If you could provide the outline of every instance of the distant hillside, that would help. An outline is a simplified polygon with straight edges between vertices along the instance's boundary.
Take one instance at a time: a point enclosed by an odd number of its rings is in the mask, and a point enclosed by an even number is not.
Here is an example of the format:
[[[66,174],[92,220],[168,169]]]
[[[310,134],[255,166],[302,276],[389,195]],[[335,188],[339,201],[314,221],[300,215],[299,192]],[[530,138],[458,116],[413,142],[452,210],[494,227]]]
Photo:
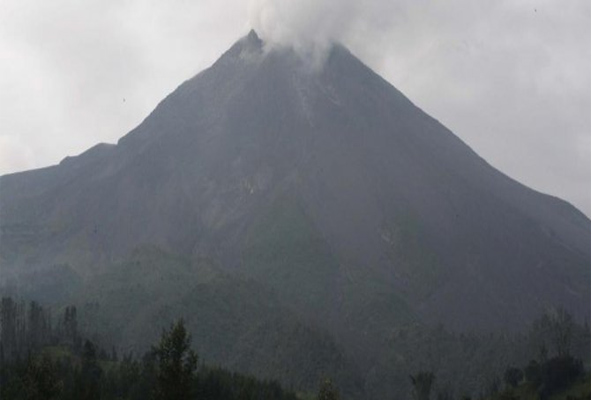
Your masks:
[[[277,379],[287,386],[314,392],[323,376],[331,377],[341,384],[348,395],[359,395],[363,389],[359,370],[329,334],[314,327],[283,304],[273,290],[250,279],[223,273],[204,261],[192,262],[151,247],[139,248],[127,261],[108,267],[105,272],[87,283],[76,297],[83,330],[100,343],[116,345],[120,352],[141,352],[157,340],[164,328],[174,317],[183,318],[193,337],[194,347],[201,356],[202,361],[265,378]]]

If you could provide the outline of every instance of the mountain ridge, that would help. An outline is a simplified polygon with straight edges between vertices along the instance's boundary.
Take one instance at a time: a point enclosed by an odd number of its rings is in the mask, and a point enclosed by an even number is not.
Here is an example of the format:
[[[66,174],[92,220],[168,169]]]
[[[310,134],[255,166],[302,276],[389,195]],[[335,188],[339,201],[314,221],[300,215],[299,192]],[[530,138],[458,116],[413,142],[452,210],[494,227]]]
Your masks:
[[[289,48],[266,48],[253,32],[233,45],[213,65],[183,83],[157,106],[143,122],[113,145],[96,146],[53,167],[0,177],[0,282],[35,271],[50,271],[61,265],[81,277],[90,287],[138,248],[148,244],[188,259],[209,259],[219,272],[253,280],[270,289],[298,319],[331,335],[354,359],[373,360],[385,352],[387,341],[399,327],[412,323],[443,324],[456,331],[520,331],[548,307],[564,307],[580,319],[590,318],[590,220],[567,202],[532,190],[495,169],[444,126],[431,117],[342,46],[335,44],[317,70]],[[183,308],[174,305],[165,307],[163,313]],[[113,287],[111,282],[101,284],[101,291]]]

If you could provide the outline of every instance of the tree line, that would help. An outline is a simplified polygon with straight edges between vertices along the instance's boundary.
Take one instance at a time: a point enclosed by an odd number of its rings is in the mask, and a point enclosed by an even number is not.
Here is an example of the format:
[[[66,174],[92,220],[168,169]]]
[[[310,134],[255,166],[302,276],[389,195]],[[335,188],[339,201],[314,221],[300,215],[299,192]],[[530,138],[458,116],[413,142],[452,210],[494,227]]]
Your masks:
[[[50,345],[63,345],[68,346],[80,352],[82,348],[82,342],[78,328],[77,309],[73,306],[66,307],[57,323],[53,323],[53,319],[50,308],[43,306],[34,300],[28,303],[22,301],[18,302],[10,297],[3,297],[0,303],[0,366],[21,359],[31,353]]]
[[[82,336],[79,330],[76,306],[65,307],[54,325],[50,310],[35,302],[17,302],[6,296],[0,304],[0,399],[5,400],[21,399],[36,400],[181,400],[195,399],[218,400],[299,400],[298,395],[289,389],[285,389],[276,381],[259,379],[233,372],[223,368],[199,364],[197,354],[192,350],[191,338],[182,319],[171,325],[170,329],[164,331],[159,341],[140,357],[129,354],[120,357],[113,348],[110,352],[98,346]],[[324,380],[316,397],[320,400],[339,399],[339,391],[330,380]]]
[[[494,377],[487,386],[485,392],[479,394],[479,398],[510,400],[516,400],[525,395],[529,397],[544,400],[559,394],[578,382],[582,383],[589,378],[582,359],[575,356],[572,353],[577,327],[571,315],[563,309],[556,309],[545,313],[535,321],[528,335],[529,343],[537,349],[536,357],[520,367],[508,366],[501,376]],[[431,400],[436,377],[434,371],[426,370],[408,376],[412,387],[412,398],[416,400]],[[437,389],[437,400],[455,400],[455,394],[447,386]],[[589,392],[578,396],[570,396],[571,400],[585,400],[590,398]],[[470,400],[472,396],[463,393],[460,400]]]
[[[197,355],[192,349],[191,338],[181,320],[165,331],[158,342],[139,357],[132,354],[119,355],[114,348],[108,350],[97,345],[82,335],[76,306],[68,306],[53,316],[50,309],[35,302],[18,302],[6,296],[0,303],[0,398],[4,400],[19,399],[91,399],[95,400],[130,399],[211,399],[215,400],[258,399],[299,399],[338,400],[342,398],[340,391],[331,379],[323,379],[316,394],[301,395],[283,387],[278,382],[263,380],[214,367],[199,364]],[[534,322],[532,328],[525,336],[529,353],[535,355],[526,362],[506,366],[491,378],[486,375],[485,390],[475,394],[477,398],[504,398],[512,396],[523,388],[541,400],[561,392],[576,382],[584,379],[587,373],[581,355],[589,352],[589,326],[579,326],[565,310],[552,310]],[[471,399],[471,394],[457,391],[435,370],[435,362],[430,369],[416,368],[413,373],[399,370],[393,379],[406,381],[410,390],[402,390],[398,393],[417,400],[456,400]],[[420,343],[431,343],[422,348],[415,344],[409,345],[414,353],[435,353],[429,345],[453,339],[451,335],[435,329],[431,338],[421,339]],[[455,345],[466,346],[461,352],[480,352],[476,339],[460,336],[459,340],[450,340],[450,347]],[[494,344],[494,336],[489,336],[487,342]],[[495,362],[491,355],[488,362]]]

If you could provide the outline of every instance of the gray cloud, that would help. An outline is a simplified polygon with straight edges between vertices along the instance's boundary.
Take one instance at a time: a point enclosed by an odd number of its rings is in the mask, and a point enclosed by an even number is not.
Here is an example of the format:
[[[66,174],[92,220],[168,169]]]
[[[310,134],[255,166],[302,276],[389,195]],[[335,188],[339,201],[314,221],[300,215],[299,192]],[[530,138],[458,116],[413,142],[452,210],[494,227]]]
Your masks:
[[[289,44],[309,53],[326,49],[330,41],[340,41],[426,111],[446,125],[490,163],[528,186],[569,200],[590,215],[590,1],[508,0],[501,1],[459,0],[386,1],[380,0],[218,0],[166,2],[162,1],[70,0],[1,0],[0,11],[0,174],[58,163],[64,156],[77,154],[99,141],[114,142],[140,122],[154,106],[180,83],[211,63],[251,26],[272,43]]]

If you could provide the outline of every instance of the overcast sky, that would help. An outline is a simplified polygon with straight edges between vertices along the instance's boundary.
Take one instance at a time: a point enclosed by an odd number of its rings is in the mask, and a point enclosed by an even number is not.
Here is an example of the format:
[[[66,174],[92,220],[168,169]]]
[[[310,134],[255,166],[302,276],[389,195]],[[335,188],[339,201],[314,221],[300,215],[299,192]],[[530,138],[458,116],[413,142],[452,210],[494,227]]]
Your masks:
[[[213,63],[234,41],[254,27],[267,40],[299,46],[323,46],[330,40],[340,41],[427,112],[443,123],[491,164],[512,177],[536,189],[568,200],[590,216],[590,0],[387,0],[170,0],[0,0],[0,175],[55,164],[68,155],[76,155],[99,142],[114,142],[134,127],[177,85]]]

